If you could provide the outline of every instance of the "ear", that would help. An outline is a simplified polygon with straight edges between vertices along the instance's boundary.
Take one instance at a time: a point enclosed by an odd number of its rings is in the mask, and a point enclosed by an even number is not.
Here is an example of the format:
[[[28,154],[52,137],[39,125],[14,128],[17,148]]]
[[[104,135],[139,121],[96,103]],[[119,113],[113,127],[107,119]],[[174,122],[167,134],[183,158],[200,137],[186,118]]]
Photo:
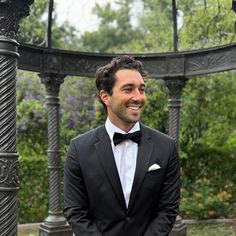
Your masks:
[[[110,96],[106,91],[102,90],[99,92],[99,94],[100,98],[105,105],[108,106],[110,105]]]

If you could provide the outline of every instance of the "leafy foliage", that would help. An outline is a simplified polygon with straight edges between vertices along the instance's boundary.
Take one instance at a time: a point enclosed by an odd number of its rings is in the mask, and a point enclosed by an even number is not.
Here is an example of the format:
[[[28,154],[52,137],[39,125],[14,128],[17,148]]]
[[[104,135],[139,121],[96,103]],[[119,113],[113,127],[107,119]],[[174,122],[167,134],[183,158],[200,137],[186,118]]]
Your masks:
[[[20,182],[20,188],[18,193],[19,205],[19,223],[42,222],[47,215],[48,205],[48,185],[47,164],[47,160],[45,157],[37,156],[20,156],[20,176],[19,174]]]
[[[190,80],[183,95],[184,105],[182,111],[181,133],[180,140],[183,174],[189,178],[193,183],[204,176],[210,179],[212,184],[217,189],[220,191],[224,190],[225,186],[231,186],[231,191],[235,198],[236,191],[234,181],[236,177],[235,172],[236,164],[235,160],[236,146],[236,140],[235,136],[236,126],[236,114],[234,109],[236,100],[235,93],[236,85],[233,72],[211,75],[206,78],[202,78],[197,80]]]
[[[37,45],[41,45],[42,44],[46,41],[47,25],[47,17],[45,17],[47,14],[47,9],[48,1],[46,0],[38,0],[33,2],[35,3],[31,5],[30,16],[22,20],[20,29],[18,39],[21,42],[29,43]]]
[[[231,192],[232,183],[231,185],[225,185],[223,190],[215,187],[211,180],[206,177],[196,180],[195,182],[189,181],[186,177],[182,177],[183,186],[187,186],[187,190],[182,186],[181,191],[182,199],[180,207],[182,217],[190,219],[203,219],[224,217],[228,217],[232,213],[233,209],[233,200]]]
[[[32,4],[29,18],[24,18],[22,21],[19,34],[18,39],[21,42],[27,43],[35,45],[46,46],[47,36],[48,5],[49,1],[45,0],[37,0]],[[61,25],[56,24],[57,14],[53,14],[52,21],[52,33],[51,38],[52,42],[51,43],[52,47],[70,50],[74,50],[77,46],[79,44],[78,39],[77,32],[75,28],[67,22],[65,22]]]
[[[18,144],[18,150],[22,156],[38,156],[42,155],[46,153],[47,145],[47,124],[46,109],[44,105],[44,88],[40,81],[36,76],[31,73],[27,72],[18,72],[17,91],[17,122]]]
[[[150,78],[147,82],[147,88],[146,92],[147,96],[147,103],[141,121],[145,124],[155,129],[157,129],[161,131],[162,132],[167,133],[168,108],[167,105],[168,100],[167,97],[166,89],[164,85],[163,81],[155,80]]]
[[[198,1],[190,0],[191,1],[179,0],[179,11],[183,14],[182,25],[179,32],[180,44],[180,49],[185,50],[203,48],[221,45],[223,44],[235,42],[235,35],[234,22],[231,20],[234,19],[234,13],[231,9],[232,0],[219,1],[209,0],[206,1],[202,0]]]
[[[111,3],[107,3],[104,8],[100,6],[97,2],[94,8],[94,12],[100,19],[99,30],[92,32],[86,32],[81,36],[82,46],[83,50],[97,52],[119,52],[121,47],[128,42],[132,41],[134,39],[141,37],[141,33],[138,29],[133,27],[131,21],[131,11],[133,0],[120,0],[115,2],[119,6],[117,10],[112,9]]]

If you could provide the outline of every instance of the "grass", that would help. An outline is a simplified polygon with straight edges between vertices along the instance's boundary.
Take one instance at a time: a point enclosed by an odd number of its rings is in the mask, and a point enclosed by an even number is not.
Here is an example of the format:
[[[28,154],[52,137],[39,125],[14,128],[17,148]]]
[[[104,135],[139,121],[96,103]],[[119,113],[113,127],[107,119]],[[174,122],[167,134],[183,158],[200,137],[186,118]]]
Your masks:
[[[196,225],[188,225],[187,228],[187,236],[236,236],[236,226],[231,226],[223,224],[213,224],[207,225],[200,224]],[[18,236],[38,236],[38,229],[20,229],[18,233]]]
[[[20,229],[18,232],[18,236],[38,236],[39,234],[39,230],[37,229]]]
[[[207,225],[200,224],[196,225],[188,225],[187,228],[187,236],[236,236],[236,228],[232,226],[223,224],[213,224]]]

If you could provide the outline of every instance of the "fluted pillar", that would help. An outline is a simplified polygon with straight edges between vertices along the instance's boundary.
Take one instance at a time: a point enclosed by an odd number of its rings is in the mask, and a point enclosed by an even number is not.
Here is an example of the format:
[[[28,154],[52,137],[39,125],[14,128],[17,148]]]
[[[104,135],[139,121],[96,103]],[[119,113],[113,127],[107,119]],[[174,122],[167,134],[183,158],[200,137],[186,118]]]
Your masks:
[[[60,105],[59,96],[60,86],[64,81],[64,75],[55,74],[51,73],[43,73],[39,75],[42,82],[45,86],[46,90],[46,103],[47,113],[48,135],[48,148],[47,152],[48,160],[49,184],[49,207],[48,216],[40,226],[40,236],[68,236],[73,234],[70,227],[67,223],[62,213],[61,200],[61,195],[62,191],[61,184],[61,167],[60,144],[59,107]]]
[[[168,131],[168,135],[174,139],[178,147],[179,147],[179,128],[180,118],[181,98],[181,93],[183,89],[185,86],[187,79],[184,77],[179,77],[175,78],[171,78],[165,79],[165,84],[168,89],[169,93],[169,106],[168,104],[169,110]],[[169,236],[186,236],[187,234],[186,224],[182,222],[182,218],[179,216],[177,216],[176,221],[173,228],[171,234],[170,232]]]
[[[0,236],[13,236],[17,235],[18,202],[17,193],[19,186],[19,166],[17,149],[16,144],[16,78],[18,54],[18,44],[16,40],[20,19],[25,16],[29,15],[29,5],[33,3],[33,0],[0,0]]]

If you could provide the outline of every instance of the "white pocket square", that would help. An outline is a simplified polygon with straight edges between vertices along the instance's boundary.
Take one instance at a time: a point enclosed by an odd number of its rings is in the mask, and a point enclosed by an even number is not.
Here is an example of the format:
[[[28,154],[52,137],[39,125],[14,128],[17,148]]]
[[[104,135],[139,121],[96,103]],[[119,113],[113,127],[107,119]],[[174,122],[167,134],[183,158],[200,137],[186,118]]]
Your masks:
[[[148,169],[148,171],[153,171],[161,168],[159,165],[155,163],[156,164],[151,165]]]

